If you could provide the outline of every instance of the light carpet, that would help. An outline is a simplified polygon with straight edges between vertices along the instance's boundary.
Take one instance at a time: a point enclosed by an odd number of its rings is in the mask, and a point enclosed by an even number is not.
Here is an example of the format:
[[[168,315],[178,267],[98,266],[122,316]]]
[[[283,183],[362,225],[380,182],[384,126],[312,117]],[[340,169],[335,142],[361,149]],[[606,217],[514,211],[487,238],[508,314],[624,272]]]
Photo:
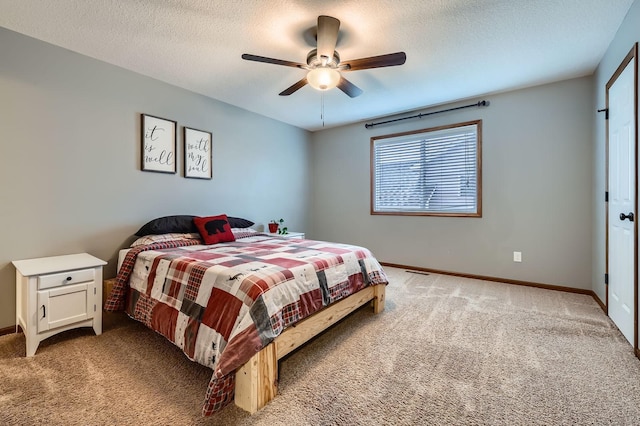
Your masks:
[[[250,415],[231,405],[209,418],[201,417],[200,410],[211,371],[192,362],[165,339],[122,314],[105,314],[103,335],[95,336],[90,329],[71,330],[42,342],[34,358],[25,358],[24,335],[0,336],[0,424],[5,425],[152,425],[387,425],[640,425],[640,364],[626,340],[590,296],[432,274],[417,274],[394,268],[385,268],[390,278],[385,311],[375,316],[367,305],[280,362],[279,395],[257,414]]]

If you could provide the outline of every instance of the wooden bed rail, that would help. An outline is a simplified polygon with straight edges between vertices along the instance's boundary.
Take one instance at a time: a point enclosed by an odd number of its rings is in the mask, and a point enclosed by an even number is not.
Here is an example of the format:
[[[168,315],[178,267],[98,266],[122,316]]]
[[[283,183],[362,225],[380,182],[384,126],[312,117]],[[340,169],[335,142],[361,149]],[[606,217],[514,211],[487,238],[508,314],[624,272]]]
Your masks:
[[[272,342],[255,355],[236,372],[235,400],[236,405],[246,411],[254,413],[262,408],[275,397],[277,393],[278,361],[285,356],[306,342],[363,305],[370,301],[372,302],[374,313],[378,314],[384,310],[385,294],[385,285],[374,285],[366,288],[342,300],[323,309],[285,330]]]

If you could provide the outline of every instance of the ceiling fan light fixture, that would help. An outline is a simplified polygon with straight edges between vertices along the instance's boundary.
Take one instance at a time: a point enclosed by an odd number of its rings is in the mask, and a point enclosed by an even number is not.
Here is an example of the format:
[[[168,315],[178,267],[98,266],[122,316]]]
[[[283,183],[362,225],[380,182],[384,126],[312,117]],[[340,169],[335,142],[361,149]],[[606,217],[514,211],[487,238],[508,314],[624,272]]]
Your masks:
[[[340,81],[341,75],[336,69],[327,67],[321,67],[310,70],[307,75],[307,80],[310,85],[315,89],[320,91],[324,91],[329,90],[336,87]]]

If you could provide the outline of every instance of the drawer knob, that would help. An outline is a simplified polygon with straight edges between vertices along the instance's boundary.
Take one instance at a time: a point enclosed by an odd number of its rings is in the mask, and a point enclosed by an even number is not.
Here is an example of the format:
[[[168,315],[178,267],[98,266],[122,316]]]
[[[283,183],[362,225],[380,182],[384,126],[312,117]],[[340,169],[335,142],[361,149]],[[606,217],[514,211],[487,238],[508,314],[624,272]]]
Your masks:
[[[66,279],[67,281],[71,281],[72,279],[71,275],[70,277],[69,275]]]

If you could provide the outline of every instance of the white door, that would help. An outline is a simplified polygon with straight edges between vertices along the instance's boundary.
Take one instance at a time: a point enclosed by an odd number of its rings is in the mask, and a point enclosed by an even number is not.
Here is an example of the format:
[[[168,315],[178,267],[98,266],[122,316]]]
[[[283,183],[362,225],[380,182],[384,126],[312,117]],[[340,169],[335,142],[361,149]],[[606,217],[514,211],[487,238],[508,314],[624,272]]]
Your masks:
[[[634,95],[635,91],[634,70],[636,61],[630,61],[608,89],[608,105],[609,121],[608,126],[609,160],[608,253],[609,258],[608,269],[609,282],[608,289],[608,314],[628,341],[634,346],[635,318],[634,302],[636,283],[635,233],[636,217],[636,156]]]

